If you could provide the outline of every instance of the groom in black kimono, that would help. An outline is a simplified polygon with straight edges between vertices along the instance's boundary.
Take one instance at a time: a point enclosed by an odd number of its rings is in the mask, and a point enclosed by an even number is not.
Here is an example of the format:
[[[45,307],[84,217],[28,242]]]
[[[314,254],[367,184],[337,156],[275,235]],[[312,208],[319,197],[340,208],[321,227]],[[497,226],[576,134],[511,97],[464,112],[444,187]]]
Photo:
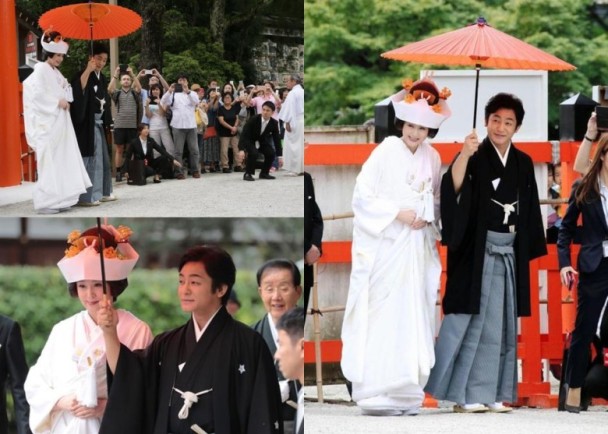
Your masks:
[[[485,121],[488,135],[480,145],[475,131],[466,137],[462,149],[441,180],[442,243],[448,247],[446,292],[442,302],[445,315],[435,349],[436,361],[425,389],[435,397],[457,402],[454,411],[462,413],[511,411],[502,403],[517,401],[517,367],[516,360],[517,318],[531,314],[529,262],[547,252],[532,159],[510,141],[523,122],[524,112],[522,101],[510,94],[500,93],[491,98],[485,108]]]
[[[192,314],[191,319],[181,327],[158,335],[146,350],[132,352],[119,342],[116,333],[116,313],[108,301],[100,311],[98,323],[103,329],[107,355],[109,396],[99,434],[187,434],[204,432],[219,434],[268,434],[283,433],[280,412],[281,400],[271,355],[261,336],[229,315],[225,307],[235,280],[236,268],[228,252],[214,246],[198,246],[189,250],[180,260],[178,296],[183,310]]]

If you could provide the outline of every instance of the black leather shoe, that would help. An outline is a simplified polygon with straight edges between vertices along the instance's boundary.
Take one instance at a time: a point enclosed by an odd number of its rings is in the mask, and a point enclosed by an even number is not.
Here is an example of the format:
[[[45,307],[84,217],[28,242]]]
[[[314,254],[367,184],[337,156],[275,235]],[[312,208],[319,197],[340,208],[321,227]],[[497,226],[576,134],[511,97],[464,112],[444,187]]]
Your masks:
[[[585,389],[583,388],[581,392],[581,401],[580,410],[583,411],[588,411],[588,409],[592,402],[592,397],[587,394]]]
[[[222,171],[222,173],[231,173],[231,170],[228,168],[223,168]]]
[[[260,179],[264,179],[271,180],[276,179],[275,177],[267,173],[260,173],[259,177]]]
[[[155,177],[153,180],[154,183],[161,183],[161,180],[160,179]]]
[[[567,411],[567,412],[579,414],[581,410],[581,405],[575,406],[573,406],[566,404],[569,391],[569,386],[566,382],[562,385],[561,392],[563,392],[559,395],[563,395],[563,410]],[[558,407],[558,411],[560,410]],[[582,396],[581,399],[582,401]]]
[[[247,173],[245,173],[243,177],[243,180],[248,181],[255,181],[255,180],[251,174]]]
[[[116,182],[122,182],[122,173],[117,173],[116,176]]]
[[[242,172],[243,170],[244,169],[240,166],[235,166],[233,170],[235,172]]]
[[[579,406],[571,406],[567,404],[565,404],[564,407],[567,412],[579,414],[581,410],[581,407]]]

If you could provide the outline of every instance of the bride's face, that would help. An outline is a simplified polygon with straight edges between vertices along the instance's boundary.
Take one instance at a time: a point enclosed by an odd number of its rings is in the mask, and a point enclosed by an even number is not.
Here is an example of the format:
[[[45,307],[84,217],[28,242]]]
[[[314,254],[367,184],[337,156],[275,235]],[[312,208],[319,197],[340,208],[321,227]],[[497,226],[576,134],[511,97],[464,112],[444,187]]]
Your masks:
[[[408,147],[412,149],[416,149],[427,137],[429,132],[429,128],[425,127],[405,121],[402,131],[402,139]]]
[[[47,62],[52,66],[56,68],[60,66],[64,59],[64,54],[59,54],[55,53],[57,54],[53,54],[48,57]]]
[[[84,280],[76,283],[78,297],[81,303],[95,322],[97,322],[97,313],[103,299],[103,287],[101,281],[93,280]],[[110,289],[109,284],[107,284],[107,291],[109,295]]]

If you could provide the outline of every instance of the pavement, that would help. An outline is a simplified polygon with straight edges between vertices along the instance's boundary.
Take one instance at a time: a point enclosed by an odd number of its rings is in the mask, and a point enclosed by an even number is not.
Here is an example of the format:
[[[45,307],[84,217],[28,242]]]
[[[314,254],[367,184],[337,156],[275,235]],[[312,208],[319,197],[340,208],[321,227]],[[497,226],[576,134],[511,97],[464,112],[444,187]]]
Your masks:
[[[119,199],[93,207],[73,207],[66,211],[50,216],[69,217],[109,216],[114,217],[297,217],[303,217],[303,178],[282,170],[274,173],[276,180],[259,180],[259,169],[253,182],[243,181],[243,173],[203,173],[199,179],[188,177],[184,180],[164,180],[159,184],[154,184],[151,177],[145,186],[128,185],[125,181],[114,184],[114,195]],[[18,186],[0,188],[0,217],[15,216],[21,217],[38,216],[33,207],[32,196],[35,183],[25,182]]]
[[[511,413],[499,414],[492,413],[470,414],[457,414],[452,411],[452,402],[439,401],[439,408],[423,408],[418,416],[377,417],[361,415],[361,411],[350,399],[345,385],[327,385],[322,387],[326,403],[318,404],[316,386],[305,386],[305,434],[322,433],[333,434],[337,433],[358,434],[368,433],[431,434],[449,433],[484,434],[516,434],[520,433],[541,434],[555,434],[602,433],[608,432],[608,406],[590,406],[589,411],[578,414],[559,412],[555,409],[540,409],[523,407],[514,409]]]

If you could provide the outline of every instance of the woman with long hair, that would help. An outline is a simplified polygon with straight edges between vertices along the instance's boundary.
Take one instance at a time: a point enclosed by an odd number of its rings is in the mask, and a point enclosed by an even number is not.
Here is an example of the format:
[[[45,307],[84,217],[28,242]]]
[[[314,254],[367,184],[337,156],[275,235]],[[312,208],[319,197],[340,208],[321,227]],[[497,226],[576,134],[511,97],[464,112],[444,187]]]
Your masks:
[[[149,120],[149,134],[158,144],[163,146],[172,156],[175,154],[175,147],[169,126],[166,116],[167,107],[160,103],[163,94],[163,90],[160,84],[154,84],[150,86],[150,95],[145,104],[145,113]]]
[[[588,171],[580,183],[573,190],[569,201],[569,205],[561,225],[557,242],[561,281],[566,286],[571,287],[578,275],[578,296],[576,320],[566,366],[565,391],[567,395],[565,409],[576,414],[580,411],[581,393],[589,361],[589,349],[595,333],[602,309],[608,293],[608,135],[603,135],[599,141],[596,153]],[[577,227],[577,220],[582,214],[581,248],[578,257],[578,271],[571,266],[570,246]]]

